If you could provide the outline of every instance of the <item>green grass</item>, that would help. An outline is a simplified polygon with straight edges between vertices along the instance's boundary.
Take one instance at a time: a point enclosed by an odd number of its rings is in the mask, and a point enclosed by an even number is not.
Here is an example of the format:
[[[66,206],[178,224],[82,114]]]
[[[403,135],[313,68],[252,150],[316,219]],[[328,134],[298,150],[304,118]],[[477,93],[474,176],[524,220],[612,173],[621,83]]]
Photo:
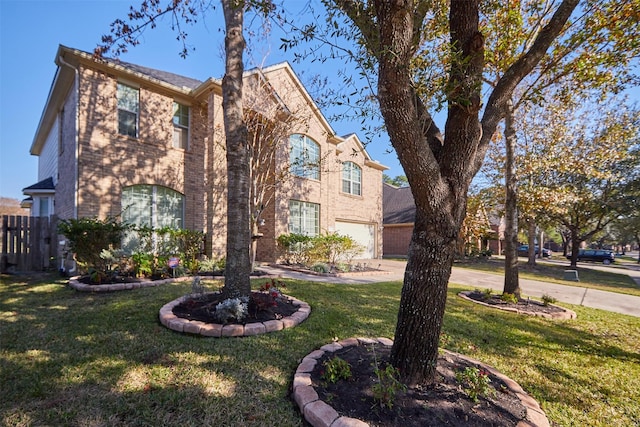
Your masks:
[[[11,426],[52,425],[89,426],[196,426],[207,425],[234,426],[303,426],[301,416],[289,397],[292,376],[302,356],[333,340],[356,336],[393,336],[401,286],[400,282],[363,285],[345,285],[287,281],[287,293],[312,304],[312,315],[298,327],[256,337],[220,339],[180,334],[162,327],[157,320],[159,307],[189,291],[189,282],[101,295],[74,292],[54,277],[35,279],[3,276],[0,292],[0,424]],[[554,426],[636,426],[640,420],[640,318],[569,305],[579,315],[577,320],[561,322],[504,313],[476,305],[454,296],[464,288],[452,285],[443,326],[443,346],[489,363],[521,384],[542,406]]]
[[[530,267],[524,262],[518,263],[519,275],[520,278],[537,280],[555,283],[570,286],[576,286],[626,294],[640,296],[640,286],[633,281],[627,274],[621,273],[613,273],[586,268],[578,266],[576,270],[578,271],[579,282],[563,280],[564,270],[568,269],[568,266],[556,265],[548,264],[543,261],[537,263],[535,267]],[[504,275],[504,259],[487,259],[485,260],[476,260],[468,262],[456,262],[455,267],[474,269]]]

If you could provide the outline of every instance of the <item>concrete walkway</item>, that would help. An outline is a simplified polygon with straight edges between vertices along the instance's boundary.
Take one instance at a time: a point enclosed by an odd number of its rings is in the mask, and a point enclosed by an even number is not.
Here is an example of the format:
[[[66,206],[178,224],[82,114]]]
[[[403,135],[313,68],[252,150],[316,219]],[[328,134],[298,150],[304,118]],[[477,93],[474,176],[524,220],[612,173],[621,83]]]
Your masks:
[[[578,286],[569,286],[534,280],[520,279],[520,285],[523,295],[541,298],[544,294],[554,297],[557,301],[615,312],[640,317],[640,297],[586,288]],[[343,277],[318,276],[266,266],[259,268],[270,273],[285,278],[291,278],[310,281],[352,284],[362,284],[391,281],[403,281],[406,262],[402,261],[373,259],[361,262],[371,267],[383,270],[385,273],[366,274]],[[450,283],[466,285],[476,288],[491,288],[498,292],[503,291],[503,276],[482,271],[454,267],[450,279]],[[621,269],[616,269],[616,273],[621,273]]]

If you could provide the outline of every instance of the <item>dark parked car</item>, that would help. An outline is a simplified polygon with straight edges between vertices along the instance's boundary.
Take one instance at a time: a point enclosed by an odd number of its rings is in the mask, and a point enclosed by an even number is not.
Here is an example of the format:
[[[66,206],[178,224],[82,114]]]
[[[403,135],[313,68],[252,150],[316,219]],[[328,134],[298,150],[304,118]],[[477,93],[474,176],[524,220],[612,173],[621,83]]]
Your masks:
[[[526,257],[528,256],[528,252],[529,246],[527,245],[521,245],[518,249],[518,256]],[[552,253],[549,249],[543,248],[542,252],[542,256],[545,257],[549,257],[553,254]],[[539,247],[536,246],[534,250],[535,250],[536,257],[539,253]]]
[[[580,249],[578,255],[577,261],[586,261],[601,262],[606,265],[608,265],[615,262],[615,256],[614,252],[610,250],[594,249]],[[571,254],[568,254],[566,258],[571,259]]]

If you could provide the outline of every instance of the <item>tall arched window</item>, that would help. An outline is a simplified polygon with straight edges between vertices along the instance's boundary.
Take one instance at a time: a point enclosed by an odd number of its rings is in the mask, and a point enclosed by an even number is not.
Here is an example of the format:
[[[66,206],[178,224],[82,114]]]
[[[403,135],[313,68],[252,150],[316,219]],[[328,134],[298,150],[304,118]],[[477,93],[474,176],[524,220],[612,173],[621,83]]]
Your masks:
[[[320,180],[320,148],[318,144],[307,136],[299,134],[294,134],[290,136],[290,170],[292,174],[300,177]]]
[[[342,169],[342,192],[355,195],[361,195],[361,189],[362,169],[356,164],[352,162],[344,162]]]

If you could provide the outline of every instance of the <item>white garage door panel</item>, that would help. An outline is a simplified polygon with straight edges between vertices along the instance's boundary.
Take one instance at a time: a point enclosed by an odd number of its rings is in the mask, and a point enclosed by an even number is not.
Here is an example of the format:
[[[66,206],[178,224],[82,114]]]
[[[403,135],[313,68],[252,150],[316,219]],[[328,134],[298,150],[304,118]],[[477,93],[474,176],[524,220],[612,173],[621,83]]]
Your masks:
[[[335,226],[336,232],[341,235],[346,235],[351,237],[360,245],[364,247],[364,250],[355,258],[364,259],[370,259],[375,258],[375,241],[374,224],[361,224],[336,221]]]

